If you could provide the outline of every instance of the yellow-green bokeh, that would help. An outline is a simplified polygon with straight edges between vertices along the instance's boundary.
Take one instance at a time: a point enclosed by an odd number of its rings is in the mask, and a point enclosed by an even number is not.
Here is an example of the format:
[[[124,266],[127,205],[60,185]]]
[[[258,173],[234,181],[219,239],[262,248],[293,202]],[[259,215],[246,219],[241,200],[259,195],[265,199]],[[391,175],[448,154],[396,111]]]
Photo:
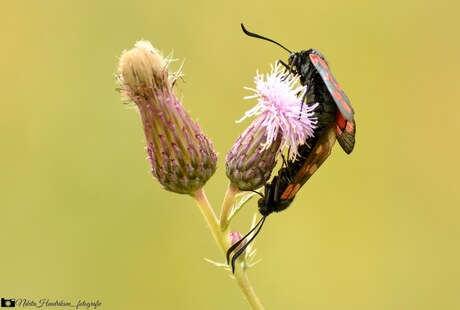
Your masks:
[[[293,50],[315,48],[324,52],[336,77],[346,91],[357,113],[357,146],[349,157],[336,146],[331,157],[304,187],[288,211],[270,216],[256,246],[262,262],[248,273],[266,309],[460,309],[460,261],[459,136],[460,108],[458,97],[460,40],[459,4],[451,1],[241,1],[0,1],[0,148],[0,297],[101,300],[103,309],[244,309],[248,307],[235,283],[225,272],[203,261],[203,257],[223,261],[194,202],[188,197],[165,192],[149,175],[140,120],[132,106],[123,104],[115,88],[116,56],[142,38],[150,40],[155,47],[184,60],[185,83],[179,82],[187,108],[209,136],[220,154],[218,171],[205,188],[212,203],[218,208],[227,184],[224,172],[226,153],[246,124],[234,124],[254,102],[244,100],[256,70],[267,71],[276,58],[287,59],[287,53],[274,45],[242,35],[238,24],[243,21],[250,30],[272,37]],[[255,200],[238,216],[236,227],[245,232],[256,209]]]

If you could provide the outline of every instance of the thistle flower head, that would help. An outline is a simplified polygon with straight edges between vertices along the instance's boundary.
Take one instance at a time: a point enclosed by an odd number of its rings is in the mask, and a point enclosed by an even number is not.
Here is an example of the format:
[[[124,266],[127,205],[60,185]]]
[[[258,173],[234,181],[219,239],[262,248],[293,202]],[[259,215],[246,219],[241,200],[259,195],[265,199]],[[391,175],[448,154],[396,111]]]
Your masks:
[[[271,73],[265,75],[257,73],[254,79],[256,86],[255,88],[244,88],[255,92],[255,94],[250,96],[246,96],[245,99],[257,98],[258,104],[245,113],[244,117],[240,121],[252,116],[258,116],[258,121],[261,126],[265,128],[267,139],[261,146],[266,147],[274,142],[281,133],[281,141],[280,148],[290,146],[293,158],[297,155],[297,146],[303,144],[306,139],[312,136],[316,127],[317,120],[313,112],[317,104],[309,106],[302,103],[302,99],[306,91],[306,86],[299,85],[299,76],[291,74],[286,75],[284,67],[278,63],[272,67]]]
[[[251,96],[246,96],[245,99],[255,98],[259,101],[256,106],[245,113],[245,115],[239,122],[251,116],[256,116],[254,121],[238,138],[226,158],[226,173],[232,185],[241,190],[245,191],[258,189],[268,181],[272,171],[276,164],[276,156],[281,149],[287,146],[291,147],[292,157],[297,156],[297,147],[305,142],[307,138],[312,136],[316,127],[317,120],[314,116],[313,111],[317,104],[310,106],[302,105],[302,97],[306,90],[305,86],[298,86],[299,77],[291,75],[286,75],[281,66],[277,63],[272,69],[270,74],[263,75],[258,73],[254,79],[256,88],[245,88],[256,92]]]
[[[154,49],[148,41],[139,41],[132,50],[124,52],[121,57],[118,71],[122,94],[135,103],[138,109],[143,123],[147,146],[147,153],[152,167],[151,174],[168,190],[183,194],[190,194],[202,187],[213,174],[216,168],[217,157],[213,150],[212,144],[199,127],[191,118],[175,95],[172,89],[172,82],[169,77],[168,68],[169,61],[164,58],[158,50]],[[176,77],[181,75],[175,73]]]

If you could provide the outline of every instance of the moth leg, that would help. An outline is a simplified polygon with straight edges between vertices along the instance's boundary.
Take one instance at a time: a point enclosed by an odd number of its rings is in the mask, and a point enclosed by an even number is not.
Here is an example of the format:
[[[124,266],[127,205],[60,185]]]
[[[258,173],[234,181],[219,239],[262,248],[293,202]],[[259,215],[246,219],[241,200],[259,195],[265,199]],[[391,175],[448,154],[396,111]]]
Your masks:
[[[290,73],[292,71],[291,67],[293,67],[286,64],[286,63],[281,60],[278,60],[278,64],[279,63],[284,66],[287,71],[288,69]]]
[[[291,167],[289,166],[285,157],[284,154],[281,154],[281,155],[283,162],[283,169],[286,169],[287,170],[289,175],[289,179],[292,179],[293,175],[292,170],[291,172]],[[291,148],[289,145],[288,152],[288,156],[289,158],[290,148]]]
[[[288,169],[289,171],[289,167],[288,165],[285,157],[284,154],[281,154],[282,160],[283,162],[282,167]],[[288,157],[289,155],[291,146],[289,146],[288,151]]]
[[[293,65],[289,65],[281,60],[276,61],[285,67],[285,74],[287,71],[287,73],[283,78],[282,80],[284,81],[289,75],[293,74],[297,74],[297,70],[296,72],[293,68]]]

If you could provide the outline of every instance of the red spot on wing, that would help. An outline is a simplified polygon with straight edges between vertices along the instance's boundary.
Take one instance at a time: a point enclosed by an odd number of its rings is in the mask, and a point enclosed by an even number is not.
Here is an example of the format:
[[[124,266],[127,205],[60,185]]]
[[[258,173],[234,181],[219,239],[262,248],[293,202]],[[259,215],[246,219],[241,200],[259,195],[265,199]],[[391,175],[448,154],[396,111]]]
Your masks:
[[[347,134],[353,134],[355,130],[355,125],[353,121],[349,121],[345,120],[342,114],[338,111],[337,112],[337,134],[340,136],[344,134],[344,132]]]
[[[340,129],[340,130],[344,131],[342,130],[347,126],[346,121],[343,116],[340,112],[337,112],[337,124]]]
[[[316,54],[311,53],[309,56],[315,66],[319,63],[323,70],[329,70],[329,68],[325,61],[318,55]]]
[[[343,99],[343,98],[340,92],[336,91],[337,90],[332,90],[332,93],[335,98],[340,101],[344,100]]]
[[[319,61],[324,69],[327,70],[329,70],[329,67],[328,66],[322,58],[318,56]]]
[[[343,91],[342,87],[341,87],[335,79],[330,73],[328,70],[325,74],[325,77],[332,83],[334,87],[341,91]]]
[[[319,61],[320,58],[315,54],[310,54],[310,56],[309,54],[310,58],[314,65],[317,65]]]
[[[341,93],[335,90],[332,90],[332,93],[335,99],[340,102],[340,103],[344,108],[346,111],[352,113],[351,107],[349,105],[343,97]]]
[[[345,109],[346,110],[348,111],[346,112],[352,113],[351,106],[350,108],[349,104],[343,99],[340,101],[342,105]]]
[[[353,122],[351,122],[347,121],[346,132],[349,133],[353,133],[355,129],[353,128],[355,127]]]
[[[343,91],[343,88],[339,85],[335,79],[334,80],[334,86],[341,91]]]

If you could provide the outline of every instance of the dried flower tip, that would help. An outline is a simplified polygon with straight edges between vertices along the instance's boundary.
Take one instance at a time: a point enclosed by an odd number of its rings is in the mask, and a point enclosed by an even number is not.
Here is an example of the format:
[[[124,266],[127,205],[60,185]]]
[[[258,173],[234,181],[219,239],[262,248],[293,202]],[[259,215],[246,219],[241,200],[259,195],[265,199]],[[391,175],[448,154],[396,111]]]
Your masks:
[[[125,95],[134,101],[139,96],[154,96],[154,89],[160,89],[166,86],[169,88],[171,83],[167,77],[167,67],[168,63],[158,50],[154,49],[150,42],[146,41],[138,41],[133,49],[129,51],[125,51],[120,58],[119,69],[119,76],[121,80],[123,93]]]
[[[148,41],[139,41],[132,50],[124,52],[121,56],[118,71],[122,93],[136,104],[142,120],[147,144],[147,152],[152,168],[151,173],[167,190],[183,194],[191,194],[203,186],[213,174],[216,168],[217,157],[213,150],[212,143],[204,134],[198,125],[191,118],[173,92],[168,72],[168,62]],[[179,73],[172,76],[180,76]]]

